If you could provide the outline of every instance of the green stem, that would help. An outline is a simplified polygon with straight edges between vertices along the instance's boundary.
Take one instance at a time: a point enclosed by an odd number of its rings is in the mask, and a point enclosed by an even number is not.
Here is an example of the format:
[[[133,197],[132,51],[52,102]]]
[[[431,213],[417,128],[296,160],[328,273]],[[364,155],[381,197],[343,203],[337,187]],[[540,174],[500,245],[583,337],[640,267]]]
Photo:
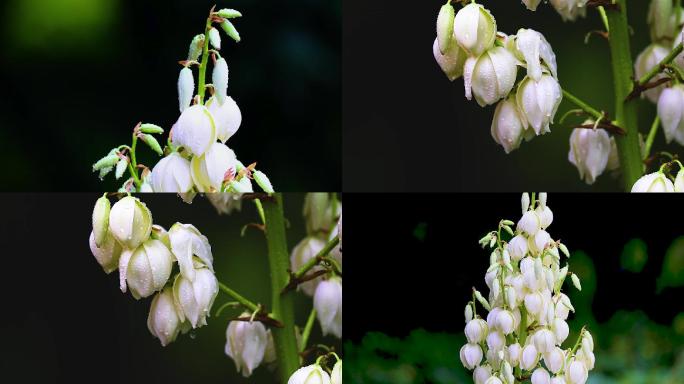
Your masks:
[[[599,6],[598,9],[599,14],[606,29],[606,32],[610,33],[610,29],[606,12],[604,7],[603,6]]]
[[[204,97],[206,86],[205,80],[209,57],[208,53],[209,41],[208,33],[212,26],[211,16],[209,16],[206,22],[204,35],[205,37],[203,46],[202,57],[199,70],[198,81],[198,88],[199,104],[203,104]]]
[[[613,71],[615,102],[616,106],[615,117],[618,125],[625,131],[625,135],[616,136],[618,149],[623,176],[624,189],[629,192],[633,184],[643,174],[643,166],[639,148],[637,104],[634,100],[625,102],[626,98],[632,89],[633,65],[630,48],[629,31],[627,20],[627,0],[616,0],[620,10],[611,10],[608,14],[608,21],[610,29],[610,39],[611,61]]]
[[[639,79],[638,84],[640,86],[642,86],[649,82],[651,79],[664,70],[684,49],[683,43],[680,43],[672,49],[662,60]]]
[[[230,296],[242,305],[251,311],[255,312],[259,310],[259,306],[233,290],[222,282],[218,282],[220,290],[222,291]]]
[[[336,236],[328,242],[317,254],[316,256],[310,259],[304,264],[300,268],[295,274],[295,278],[300,278],[321,261],[325,256],[329,254],[332,249],[339,244],[339,236]]]
[[[313,307],[308,318],[304,329],[302,333],[301,344],[298,351],[303,352],[306,348],[306,347],[316,316],[316,309]]]
[[[652,146],[653,143],[659,126],[660,120],[658,115],[656,113],[656,116],[653,122],[646,140],[645,145],[645,152],[643,158],[645,159],[649,157]]]
[[[141,181],[139,178],[137,168],[136,151],[137,141],[138,137],[137,136],[135,131],[132,136],[132,145],[130,151],[131,157],[131,161],[129,164],[129,169],[134,179],[136,186],[136,190],[140,191],[139,190],[141,185]]]
[[[265,220],[263,208],[261,201],[259,199],[255,199],[254,201],[262,223],[263,224],[265,224]]]
[[[299,368],[299,358],[294,328],[294,297],[295,293],[291,291],[281,294],[288,283],[289,277],[288,270],[290,266],[286,240],[284,218],[281,193],[277,193],[262,202],[266,227],[265,231],[267,240],[269,261],[271,273],[272,307],[274,317],[283,324],[284,328],[276,328],[272,329],[276,349],[277,359],[279,363],[280,381],[285,384],[293,372]]]
[[[600,112],[564,89],[563,91],[564,98],[574,104],[593,117],[597,120],[603,118],[604,114]]]

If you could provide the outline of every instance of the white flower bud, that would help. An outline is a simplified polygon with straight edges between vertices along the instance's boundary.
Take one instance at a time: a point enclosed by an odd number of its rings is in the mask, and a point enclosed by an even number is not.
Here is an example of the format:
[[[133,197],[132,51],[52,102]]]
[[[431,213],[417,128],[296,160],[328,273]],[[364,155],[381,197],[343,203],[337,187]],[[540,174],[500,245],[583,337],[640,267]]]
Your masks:
[[[646,47],[637,57],[635,64],[635,78],[639,79],[655,66],[663,59],[667,56],[670,50],[669,48],[653,43]],[[645,91],[641,94],[646,96],[652,103],[657,103],[660,94],[665,87],[665,85],[661,85],[659,86]],[[662,73],[655,76],[651,81],[656,81],[665,77],[667,77]]]
[[[505,295],[505,299],[506,303],[511,309],[515,309],[517,306],[517,293],[515,288],[511,286],[507,286],[504,291]]]
[[[318,238],[313,236],[309,236],[300,241],[293,249],[290,257],[291,269],[293,271],[297,271],[309,260],[315,257],[320,250],[325,246],[324,242]],[[313,296],[317,286],[322,278],[318,277],[316,279],[310,280],[301,284],[299,284],[298,289],[300,289],[308,295]],[[316,266],[311,269],[309,273],[321,270],[321,266]]]
[[[485,364],[483,365],[477,366],[473,372],[473,380],[475,384],[484,384],[491,376],[491,372],[492,370],[490,365]]]
[[[137,299],[150,296],[155,292],[161,290],[169,279],[171,273],[173,262],[173,256],[166,246],[159,240],[150,239],[134,250],[128,250],[123,253],[120,259],[119,265],[120,277],[120,288],[123,293],[130,287],[131,294]]]
[[[657,106],[658,115],[660,118],[667,143],[670,143],[673,139],[680,144],[684,146],[684,85],[678,84],[669,88],[665,88],[658,99]]]
[[[437,17],[436,28],[438,48],[441,54],[445,54],[450,46],[452,41],[455,40],[453,35],[455,11],[449,1],[441,7]]]
[[[111,234],[107,234],[103,242],[99,248],[95,242],[94,234],[92,231],[88,242],[93,255],[106,273],[110,273],[118,268],[119,260],[122,250],[120,245]]]
[[[510,383],[514,383],[515,379],[513,374],[513,370],[509,362],[504,360],[502,364],[500,375],[503,377],[505,382]]]
[[[224,143],[237,132],[241,124],[242,118],[241,112],[236,102],[232,97],[228,96],[221,104],[213,97],[207,101],[206,105],[214,118],[217,131],[217,139]]]
[[[543,134],[550,131],[549,125],[553,122],[553,119],[562,99],[562,91],[558,82],[555,78],[544,73],[539,81],[535,81],[528,76],[520,83],[516,97],[519,109],[523,118],[533,129],[537,135]]]
[[[456,14],[454,22],[454,36],[460,46],[472,56],[478,56],[493,46],[496,36],[496,21],[489,11],[479,4],[471,3],[464,7]]]
[[[583,340],[581,341],[585,342],[585,339],[588,344],[588,349],[592,351],[593,351],[594,347],[594,344],[593,337],[589,331],[587,330],[585,330],[583,336]]]
[[[189,107],[193,97],[194,91],[194,80],[192,72],[189,67],[184,67],[180,72],[178,80],[178,88],[179,106],[180,112],[182,112]]]
[[[216,140],[217,134],[217,128],[212,114],[205,106],[199,105],[193,105],[183,111],[173,128],[172,139],[175,145],[182,146],[195,155],[200,156],[205,153]]]
[[[215,61],[212,73],[212,83],[215,91],[215,95],[218,100],[219,104],[223,104],[226,98],[227,94],[228,81],[229,75],[229,71],[226,60],[222,57]]]
[[[498,330],[499,329],[505,336],[513,332],[515,327],[515,320],[512,313],[507,310],[501,310],[497,316],[497,320],[496,321]]]
[[[647,19],[650,29],[651,41],[657,41],[663,39],[671,39],[671,34],[674,27],[670,24],[673,11],[673,5],[672,0],[652,0],[649,9]]]
[[[595,356],[593,352],[591,351],[585,351],[583,347],[582,349],[578,350],[575,357],[576,361],[581,361],[586,367],[588,371],[593,369],[595,365]]]
[[[179,311],[179,316],[182,322],[188,320],[194,329],[206,325],[206,319],[210,314],[210,310],[218,291],[218,282],[212,271],[206,268],[194,269],[194,281],[190,280],[182,274],[177,274],[173,287],[174,300]]]
[[[110,212],[109,219],[109,231],[120,244],[125,248],[132,250],[136,248],[146,240],[150,235],[152,223],[152,218],[151,213],[144,203],[137,199],[131,196],[127,196],[115,203]]]
[[[465,94],[467,99],[471,100],[471,91],[480,106],[490,105],[507,96],[511,91],[515,83],[517,68],[516,59],[509,51],[502,47],[493,47],[481,55],[476,58],[472,57],[467,59],[464,65],[464,76]]]
[[[562,370],[565,362],[565,355],[562,349],[558,347],[554,347],[552,350],[544,355],[544,361],[546,366],[552,373],[556,374]]]
[[[197,188],[200,192],[220,192],[227,173],[235,176],[237,167],[235,154],[227,145],[215,141],[202,156],[194,156],[191,161],[191,176]]]
[[[551,4],[556,10],[560,15],[564,21],[575,21],[578,16],[582,17],[586,16],[586,4],[588,0],[549,0]]]
[[[574,128],[570,136],[570,147],[568,155],[568,160],[577,167],[581,178],[588,184],[593,184],[597,177],[603,173],[608,163],[611,147],[610,137],[606,131],[602,129],[594,129]]]
[[[321,281],[316,288],[313,300],[315,308],[317,312],[317,316],[320,323],[323,335],[332,334],[340,339],[342,335],[342,280],[337,277],[333,277],[328,280]]]
[[[311,193],[307,193],[304,200],[303,214],[306,219],[307,233],[314,234],[321,231],[326,232],[335,224],[334,218],[338,213],[333,213],[331,207],[332,207],[330,195],[329,193],[319,192],[315,192]],[[338,211],[340,210],[339,203],[338,205]]]
[[[515,39],[516,52],[520,58],[525,60],[527,67],[527,76],[538,82],[542,75],[542,63],[555,79],[557,76],[557,68],[556,57],[550,45],[542,34],[532,29],[519,29]]]
[[[531,383],[534,384],[550,384],[550,376],[548,372],[543,368],[542,369],[541,367],[534,370],[531,377]]]
[[[540,353],[546,353],[550,351],[554,348],[556,341],[554,334],[550,330],[546,329],[541,329],[534,333],[534,344],[537,349]]]
[[[677,192],[684,192],[684,168],[679,170],[676,176],[674,184],[674,191]]]
[[[631,192],[674,192],[674,184],[661,172],[659,171],[643,176],[636,181],[631,190]]]
[[[95,244],[99,247],[101,247],[105,241],[107,236],[109,223],[109,216],[111,207],[109,199],[103,194],[96,202],[92,216],[92,221],[94,240]]]
[[[460,350],[460,356],[462,364],[468,369],[471,370],[478,366],[482,360],[483,354],[482,350],[478,344],[467,343]]]
[[[535,11],[541,1],[542,0],[522,0],[523,4],[524,3],[528,10]]]
[[[541,294],[538,292],[531,292],[526,295],[524,300],[526,309],[531,315],[535,316],[540,314],[543,308],[543,300]]]
[[[193,183],[190,172],[190,162],[184,158],[177,152],[173,152],[168,156],[160,160],[154,167],[150,176],[150,183],[154,192],[164,192],[187,193],[193,188]]]
[[[487,325],[489,329],[493,330],[497,328],[496,320],[499,313],[502,309],[501,307],[493,307],[489,312],[487,316]]]
[[[292,374],[288,380],[288,384],[331,384],[330,376],[317,364],[314,364],[300,368]]]
[[[524,370],[531,370],[537,363],[539,359],[539,354],[534,344],[531,343],[525,346],[522,350],[520,361],[520,368]]]
[[[264,358],[268,340],[267,330],[262,323],[257,321],[249,322],[236,320],[230,322],[226,331],[226,338],[225,353],[235,362],[236,368],[244,377],[249,377],[256,368],[260,365]],[[251,313],[245,312],[240,317],[249,317]]]
[[[221,44],[220,34],[219,33],[217,29],[212,27],[209,31],[208,34],[209,41],[212,46],[217,50],[220,50]]]
[[[530,202],[530,198],[528,193],[526,192],[522,194],[521,200],[522,214],[524,214],[529,208]]]
[[[503,384],[503,382],[499,378],[495,376],[491,376],[485,383],[486,384]]]
[[[205,34],[197,34],[193,39],[189,47],[188,60],[192,60],[197,61],[202,52],[203,45],[205,41]]]
[[[514,95],[499,102],[495,110],[491,128],[491,134],[496,143],[502,146],[507,154],[519,147],[523,138],[524,124],[515,101],[515,95]]]
[[[486,339],[487,345],[490,349],[494,351],[498,351],[502,350],[505,345],[505,337],[503,333],[499,331],[490,330],[489,334],[488,334]]]
[[[521,235],[515,235],[510,241],[507,246],[508,251],[513,261],[518,261],[525,257],[528,251],[527,239],[526,239]]]
[[[465,321],[466,323],[470,322],[473,318],[473,314],[472,307],[470,304],[467,304],[464,311]]]
[[[338,360],[333,367],[331,374],[331,384],[343,384],[342,377],[342,360]]]
[[[512,366],[517,366],[519,362],[521,357],[522,349],[519,344],[520,343],[515,343],[510,345],[506,348],[508,349],[509,360]]]
[[[462,76],[465,61],[467,58],[466,52],[460,47],[454,38],[450,41],[446,51],[443,53],[440,52],[437,37],[433,45],[433,54],[440,67],[450,81],[453,81]]]
[[[565,372],[565,378],[568,384],[584,384],[588,377],[588,372],[586,367],[583,362],[575,360],[571,360],[568,365]]]
[[[166,346],[175,340],[181,328],[181,322],[174,303],[172,289],[169,286],[157,294],[152,301],[147,321],[147,325],[149,330],[152,335],[160,340],[162,346]]]
[[[213,258],[210,245],[207,238],[199,232],[197,228],[189,224],[175,223],[170,229],[168,233],[169,241],[172,251],[178,262],[181,274],[191,282],[195,280],[196,271],[193,259],[193,256],[197,256],[206,267],[213,272]]]
[[[540,219],[534,211],[526,211],[521,218],[517,224],[517,230],[523,232],[529,236],[533,236],[540,230],[541,226]]]
[[[469,343],[479,343],[484,340],[488,332],[488,324],[483,320],[479,318],[469,321],[466,325],[464,332]]]
[[[556,340],[558,344],[562,344],[567,338],[569,334],[569,327],[567,323],[564,319],[558,317],[553,320],[552,327]],[[563,306],[562,304],[559,305]]]
[[[258,170],[257,170],[253,172],[253,178],[254,180],[264,192],[271,193],[275,192],[274,191],[273,187],[270,181],[266,175],[262,172]],[[339,246],[335,248],[339,250]],[[331,250],[331,254],[333,253]]]

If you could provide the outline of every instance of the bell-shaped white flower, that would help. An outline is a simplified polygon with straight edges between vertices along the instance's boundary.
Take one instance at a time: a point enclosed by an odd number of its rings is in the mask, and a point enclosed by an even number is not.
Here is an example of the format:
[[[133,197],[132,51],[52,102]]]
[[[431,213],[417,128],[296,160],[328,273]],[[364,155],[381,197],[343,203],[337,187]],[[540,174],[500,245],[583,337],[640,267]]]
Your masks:
[[[338,360],[333,367],[332,371],[331,372],[331,384],[341,384],[343,383],[342,378],[342,360]]]
[[[150,332],[154,336],[160,340],[162,346],[166,346],[175,340],[181,329],[181,322],[174,302],[172,290],[169,286],[157,294],[152,301],[147,321],[147,325]]]
[[[120,245],[111,234],[107,234],[102,244],[98,247],[95,241],[94,233],[92,231],[88,242],[92,253],[107,275],[118,268],[119,260],[122,250]]]
[[[448,2],[442,6],[438,14],[436,25],[436,31],[437,35],[436,42],[438,50],[441,54],[445,54],[449,48],[452,41],[456,41],[453,35],[453,31],[455,12],[453,6]]]
[[[235,210],[240,211],[242,206],[242,194],[236,193],[211,193],[205,195],[206,197],[214,207],[220,215],[223,214],[231,214]]]
[[[636,58],[634,72],[635,70],[635,78],[639,79],[655,66],[663,59],[667,56],[671,49],[661,45],[653,43],[646,47]],[[665,87],[665,85],[659,85],[658,87],[652,88],[645,91],[641,94],[646,96],[652,103],[657,103],[661,92]],[[655,81],[667,76],[661,73],[655,76],[651,81]]]
[[[214,65],[212,73],[212,84],[215,91],[215,95],[221,105],[226,100],[228,84],[229,72],[226,60],[222,57],[217,59]]]
[[[120,282],[120,286],[122,293],[129,289],[132,295],[137,299],[150,296],[155,292],[161,290],[169,279],[171,273],[173,262],[173,256],[164,243],[158,240],[150,239],[134,250],[127,250],[122,253],[119,263]]]
[[[473,95],[480,106],[490,105],[507,96],[511,91],[515,83],[517,68],[517,63],[515,57],[508,50],[503,47],[493,47],[478,57],[471,57],[467,59],[464,65],[464,81],[466,98],[470,100]]]
[[[550,384],[551,379],[549,374],[545,369],[540,367],[534,370],[531,377],[531,383],[534,384]]]
[[[336,212],[332,212],[332,200],[329,193],[325,192],[311,192],[306,194],[303,209],[303,215],[306,220],[307,233],[311,234],[315,234],[319,232],[329,232],[336,223],[336,219],[341,213],[341,203],[337,203]]]
[[[565,374],[565,378],[568,384],[584,384],[588,377],[588,371],[586,367],[583,362],[572,359],[569,363],[566,369]]]
[[[331,379],[327,372],[321,368],[318,364],[314,364],[300,368],[292,374],[288,380],[288,384],[331,384]]]
[[[552,75],[543,74],[539,81],[535,81],[528,76],[520,83],[516,97],[519,109],[524,120],[533,128],[535,133],[539,135],[550,131],[549,125],[553,122],[553,119],[562,99],[562,91],[556,79]]]
[[[528,370],[534,367],[537,363],[539,359],[539,354],[534,344],[527,344],[522,350],[520,361],[520,365],[521,369]]]
[[[320,282],[317,287],[313,298],[313,302],[322,331],[323,335],[331,334],[341,339],[342,334],[342,280],[336,276]]]
[[[468,54],[460,47],[455,39],[451,39],[444,53],[440,52],[437,38],[436,37],[433,47],[433,54],[440,67],[450,81],[454,81],[463,75],[464,64]]]
[[[479,366],[474,369],[473,374],[473,380],[475,384],[485,384],[486,381],[491,377],[492,373],[492,371],[491,366],[485,364]]]
[[[293,271],[297,271],[309,260],[317,255],[323,248],[326,244],[320,239],[313,236],[309,236],[300,241],[293,249],[290,257],[291,269]],[[308,295],[313,296],[317,286],[322,277],[318,277],[315,279],[307,281],[299,285],[298,289],[300,289]],[[311,269],[309,273],[321,270],[321,266],[316,266]]]
[[[177,152],[173,152],[159,161],[154,167],[150,176],[150,183],[154,192],[164,192],[187,193],[193,188],[193,183],[190,172],[190,161],[184,158]]]
[[[217,128],[212,114],[205,106],[199,105],[194,105],[185,109],[172,129],[172,140],[175,145],[182,146],[196,156],[200,156],[205,153],[216,140],[217,136]]]
[[[564,319],[558,318],[556,317],[552,323],[552,330],[556,338],[557,344],[562,344],[567,338],[569,334],[569,327],[567,323]]]
[[[533,236],[539,231],[541,227],[541,223],[539,218],[537,214],[533,211],[526,211],[523,215],[517,224],[517,230],[521,231],[529,236]]]
[[[460,9],[456,15],[454,21],[454,36],[460,46],[471,56],[478,56],[493,46],[496,36],[497,29],[495,20],[491,13],[480,4],[471,3]]]
[[[224,143],[237,132],[241,124],[242,118],[241,112],[237,104],[233,98],[228,95],[222,103],[218,102],[216,98],[212,97],[207,101],[206,105],[214,118],[217,130],[217,139]]]
[[[544,355],[544,361],[546,366],[551,372],[555,374],[559,372],[563,369],[565,361],[565,354],[563,350],[558,347],[554,347],[552,350]]]
[[[674,191],[677,192],[684,192],[684,168],[681,168],[678,172],[675,178],[674,187]]]
[[[218,282],[213,272],[206,268],[202,267],[195,270],[194,281],[191,281],[182,274],[177,274],[173,287],[174,300],[178,309],[179,316],[182,322],[188,320],[193,328],[197,328],[206,325],[206,318],[210,316],[210,310],[218,291]]]
[[[111,209],[109,217],[109,231],[120,244],[125,248],[132,250],[136,248],[149,238],[152,224],[152,217],[151,213],[144,203],[132,196],[126,196],[114,204]]]
[[[201,192],[220,192],[227,173],[235,175],[237,167],[235,153],[228,147],[224,144],[216,142],[212,144],[209,148],[203,155],[193,157],[191,161],[191,172],[192,178],[197,188]]]
[[[490,376],[485,383],[486,384],[503,384],[503,382],[499,377],[495,376]]]
[[[482,350],[478,344],[466,343],[460,350],[460,358],[462,363],[467,369],[471,370],[478,366],[482,360],[483,354]]]
[[[684,145],[684,85],[678,84],[670,88],[665,88],[658,99],[657,106],[657,111],[661,121],[667,143],[670,143],[673,139],[679,144]]]
[[[651,0],[648,12],[647,21],[650,28],[651,41],[658,41],[664,39],[671,39],[674,27],[671,23],[671,17],[673,14],[673,4],[672,0]]]
[[[109,221],[109,215],[111,208],[109,199],[104,195],[97,200],[93,210],[92,219],[94,241],[97,246],[102,246],[106,239],[108,233]]]
[[[262,323],[257,321],[250,322],[234,320],[230,322],[227,328],[226,337],[225,353],[235,361],[236,369],[245,377],[249,377],[256,368],[260,365],[264,358],[268,340],[267,330]],[[241,317],[250,317],[251,313],[243,313]]]
[[[522,1],[528,9],[532,11],[536,11],[536,9],[540,3],[542,1],[540,0],[522,0]]]
[[[557,79],[557,68],[556,57],[549,43],[541,33],[531,29],[520,29],[516,35],[515,42],[516,54],[525,61],[527,68],[527,76],[536,81],[541,79],[543,69],[549,70],[553,77]]]
[[[507,347],[509,359],[509,361],[513,367],[517,366],[519,363],[521,357],[522,351],[522,349],[519,343],[516,343],[512,344]]]
[[[470,320],[466,325],[464,332],[468,342],[473,343],[478,343],[484,340],[488,332],[488,326],[486,322],[480,318],[475,318],[477,319]]]
[[[498,315],[496,321],[497,327],[505,336],[513,332],[515,328],[515,319],[511,311],[505,310],[501,310]]]
[[[497,351],[502,350],[506,343],[505,336],[501,331],[490,330],[486,338],[486,343],[490,350]],[[495,317],[498,318],[498,316]]]
[[[659,171],[653,173],[645,175],[638,179],[632,187],[631,192],[674,192],[674,187],[673,182],[668,179],[666,175]]]
[[[514,261],[518,261],[524,257],[525,257],[528,251],[528,247],[527,240],[521,235],[516,235],[508,242],[507,249],[512,260]]]
[[[196,275],[196,271],[194,263],[194,256],[196,256],[209,270],[213,272],[213,258],[210,245],[207,238],[195,227],[189,224],[175,223],[168,232],[169,242],[173,253],[179,265],[181,274],[191,282],[195,280]]]
[[[567,383],[564,376],[555,376],[551,378],[550,384],[567,384]]]
[[[209,31],[208,34],[208,38],[210,43],[214,49],[219,50],[220,50],[221,45],[221,41],[220,34],[217,29],[212,27]]]
[[[189,107],[193,97],[194,89],[194,80],[192,72],[190,68],[184,67],[180,72],[178,82],[177,89],[178,87],[179,106],[180,112],[182,112]]]
[[[575,21],[579,17],[586,17],[586,4],[589,0],[549,0],[551,4],[559,14],[564,21]]]
[[[533,341],[535,346],[540,353],[546,353],[551,351],[554,347],[556,342],[554,333],[547,329],[542,329],[535,332]]]
[[[602,174],[606,167],[610,156],[611,144],[610,138],[607,132],[602,129],[594,129],[574,128],[570,136],[570,147],[568,157],[569,161],[577,167],[581,178],[588,184],[593,184],[597,177]]]
[[[515,94],[510,97],[500,101],[495,110],[491,128],[491,134],[496,143],[502,146],[507,154],[519,147],[523,139],[524,123],[522,119],[515,100]]]

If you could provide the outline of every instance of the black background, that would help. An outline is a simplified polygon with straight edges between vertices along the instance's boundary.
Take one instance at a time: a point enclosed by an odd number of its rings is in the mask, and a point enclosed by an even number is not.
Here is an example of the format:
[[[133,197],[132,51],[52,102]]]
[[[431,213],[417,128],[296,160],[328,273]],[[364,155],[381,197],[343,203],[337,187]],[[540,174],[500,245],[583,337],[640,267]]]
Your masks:
[[[495,229],[501,219],[507,218],[517,222],[521,215],[519,194],[345,194],[344,245],[346,253],[355,256],[346,258],[346,284],[344,299],[347,309],[344,324],[345,339],[358,342],[367,331],[379,331],[395,336],[404,336],[417,327],[436,332],[442,331],[453,332],[461,329],[464,306],[471,298],[471,286],[485,291],[484,275],[489,263],[489,252],[480,248],[477,241],[488,232]],[[675,196],[596,194],[591,195],[549,194],[548,203],[554,214],[554,220],[548,230],[553,239],[561,239],[571,252],[582,250],[592,259],[596,269],[597,282],[592,310],[598,322],[607,321],[617,309],[633,310],[641,309],[654,321],[667,325],[684,307],[681,300],[682,289],[667,289],[657,296],[655,281],[659,274],[666,249],[676,237],[684,235],[684,226],[681,219],[681,201]],[[635,237],[643,239],[647,243],[649,259],[643,271],[637,274],[621,270],[620,255],[626,242]],[[418,223],[426,223],[427,232],[423,243],[412,234]]]

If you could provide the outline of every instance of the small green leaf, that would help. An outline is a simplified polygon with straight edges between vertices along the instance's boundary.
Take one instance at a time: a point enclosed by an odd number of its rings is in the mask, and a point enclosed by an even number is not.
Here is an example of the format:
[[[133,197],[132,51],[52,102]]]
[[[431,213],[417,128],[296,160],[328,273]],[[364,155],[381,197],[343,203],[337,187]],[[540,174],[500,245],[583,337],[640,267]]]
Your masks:
[[[96,171],[101,170],[108,167],[113,167],[119,160],[120,159],[118,155],[114,154],[110,154],[106,156],[97,161],[93,166],[93,171]],[[107,171],[105,174],[108,173]]]
[[[164,132],[162,128],[157,125],[149,123],[144,123],[140,125],[140,131],[144,133],[151,134],[160,134]]]
[[[163,152],[157,140],[152,136],[148,134],[142,134],[140,137],[142,141],[146,143],[149,147],[159,155],[163,155]]]
[[[222,9],[218,11],[217,10],[217,14],[221,17],[226,18],[234,18],[241,17],[242,15],[239,11],[232,9]]]
[[[231,22],[227,20],[224,20],[221,24],[221,26],[225,33],[230,37],[237,42],[240,42],[241,39],[239,33]]]

